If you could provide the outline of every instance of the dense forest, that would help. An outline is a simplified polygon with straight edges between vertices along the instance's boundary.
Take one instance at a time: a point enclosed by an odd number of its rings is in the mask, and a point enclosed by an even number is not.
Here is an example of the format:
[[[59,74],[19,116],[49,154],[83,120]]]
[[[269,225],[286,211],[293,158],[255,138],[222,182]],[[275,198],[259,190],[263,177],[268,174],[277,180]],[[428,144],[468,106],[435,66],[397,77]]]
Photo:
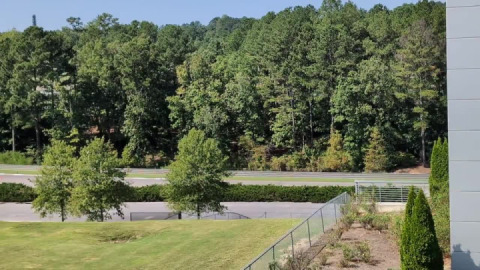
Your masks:
[[[379,4],[367,11],[359,8],[353,3],[336,0],[324,0],[319,10],[312,6],[288,8],[278,13],[270,12],[260,19],[223,17],[215,18],[206,26],[199,23],[160,26],[144,21],[121,24],[111,14],[101,14],[94,20],[85,24],[78,18],[67,18],[68,26],[56,31],[47,31],[34,25],[21,32],[14,30],[0,34],[0,151],[23,151],[40,162],[43,150],[52,139],[62,140],[78,147],[95,137],[102,137],[114,144],[126,166],[164,166],[175,156],[178,140],[193,128],[202,130],[210,137],[217,139],[224,152],[228,155],[230,168],[327,171],[382,171],[426,162],[434,140],[447,133],[446,97],[445,4],[426,0],[401,6],[391,10]]]

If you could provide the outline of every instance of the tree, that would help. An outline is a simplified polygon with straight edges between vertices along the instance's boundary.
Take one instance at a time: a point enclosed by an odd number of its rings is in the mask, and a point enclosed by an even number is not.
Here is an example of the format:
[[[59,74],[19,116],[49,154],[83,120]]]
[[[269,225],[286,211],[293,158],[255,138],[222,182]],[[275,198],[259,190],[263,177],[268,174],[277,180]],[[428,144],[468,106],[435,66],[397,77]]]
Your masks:
[[[415,199],[411,217],[409,221],[405,223],[405,227],[403,233],[408,234],[409,244],[404,248],[408,251],[403,254],[401,263],[403,269],[435,270],[439,270],[443,269],[443,258],[436,234],[432,214],[426,198],[422,190],[421,189]]]
[[[72,172],[75,159],[75,149],[73,146],[69,146],[66,142],[53,140],[50,147],[48,147],[43,157],[43,166],[41,170],[41,175],[36,178],[35,185],[36,198],[33,202],[33,207],[36,212],[39,212],[42,217],[44,217],[49,214],[59,214],[63,223],[66,219],[69,212],[69,203],[73,186]]]
[[[439,137],[438,140],[434,142],[431,158],[430,164],[431,168],[431,172],[429,177],[429,181],[430,193],[433,198],[436,194],[436,193],[445,190],[448,192],[448,181],[449,177],[448,172],[448,144],[447,139],[443,140]]]
[[[74,179],[74,187],[71,200],[72,210],[77,216],[86,215],[89,221],[102,221],[112,218],[108,211],[113,208],[119,216],[123,218],[123,214],[122,207],[130,192],[129,184],[124,179],[126,173],[118,169],[120,163],[116,151],[110,143],[105,143],[103,139],[98,138],[91,141],[88,145],[81,149],[79,159],[75,162],[73,175]]]
[[[351,164],[351,159],[349,155],[343,148],[343,141],[341,133],[332,129],[329,141],[329,145],[325,154],[322,159],[322,170],[327,171],[345,171],[349,169]]]
[[[371,134],[370,142],[365,159],[364,164],[365,162],[365,172],[379,172],[386,171],[389,167],[389,158],[384,139],[383,139],[381,134],[378,128],[374,128]]]
[[[400,47],[397,53],[396,75],[400,86],[400,90],[396,92],[396,96],[411,107],[411,112],[416,116],[413,122],[413,126],[420,134],[421,147],[420,154],[424,166],[427,167],[426,146],[427,130],[430,128],[432,119],[431,111],[435,110],[436,106],[441,105],[445,100],[440,98],[444,95],[438,83],[442,69],[440,57],[441,57],[442,46],[437,36],[435,36],[430,26],[424,20],[420,20],[414,23],[400,39]]]
[[[203,131],[192,129],[185,137],[181,139],[178,146],[179,150],[174,162],[170,166],[170,171],[167,175],[167,179],[169,183],[167,186],[166,197],[171,208],[177,211],[196,213],[198,218],[200,218],[201,213],[211,211],[223,212],[224,207],[220,204],[225,185],[221,178],[229,175],[225,168],[227,159],[219,149],[217,141],[207,137]]]

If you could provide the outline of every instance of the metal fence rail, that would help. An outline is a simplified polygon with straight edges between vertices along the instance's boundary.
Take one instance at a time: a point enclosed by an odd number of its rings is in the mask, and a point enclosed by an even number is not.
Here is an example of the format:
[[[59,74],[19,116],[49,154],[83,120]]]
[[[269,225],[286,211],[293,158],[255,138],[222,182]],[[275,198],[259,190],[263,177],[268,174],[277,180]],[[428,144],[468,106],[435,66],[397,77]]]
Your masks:
[[[342,216],[341,206],[347,203],[350,199],[349,193],[343,193],[326,203],[298,225],[292,229],[273,244],[262,253],[243,268],[244,270],[269,269],[276,269],[274,265],[281,265],[286,262],[289,258],[295,258],[295,254],[299,254],[301,252],[306,250],[314,245],[317,239],[329,229],[335,225]]]
[[[428,198],[429,194],[429,185],[427,181],[403,181],[401,182],[397,181],[393,182],[379,181],[371,181],[355,180],[355,193],[359,199],[369,200],[373,200],[377,202],[406,202],[408,198],[409,189],[413,186],[416,191],[421,189]]]

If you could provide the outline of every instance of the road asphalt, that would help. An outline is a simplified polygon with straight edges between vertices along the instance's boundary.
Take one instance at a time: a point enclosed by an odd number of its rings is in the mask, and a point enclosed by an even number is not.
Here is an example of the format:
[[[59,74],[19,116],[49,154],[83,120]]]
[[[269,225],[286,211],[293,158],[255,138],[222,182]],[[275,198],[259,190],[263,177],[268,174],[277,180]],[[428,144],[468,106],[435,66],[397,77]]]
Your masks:
[[[307,203],[273,202],[225,202],[221,204],[226,206],[228,212],[237,213],[250,218],[305,218],[320,208],[323,204]],[[0,203],[0,221],[19,222],[60,221],[60,217],[52,216],[42,218],[31,209],[31,204],[27,203]],[[124,219],[112,213],[113,218],[108,221],[130,221],[130,213],[147,212],[172,212],[164,202],[144,202],[142,203],[127,203],[123,210],[125,218]],[[70,217],[66,221],[85,221],[86,217],[76,218]],[[210,215],[208,213],[204,215]]]

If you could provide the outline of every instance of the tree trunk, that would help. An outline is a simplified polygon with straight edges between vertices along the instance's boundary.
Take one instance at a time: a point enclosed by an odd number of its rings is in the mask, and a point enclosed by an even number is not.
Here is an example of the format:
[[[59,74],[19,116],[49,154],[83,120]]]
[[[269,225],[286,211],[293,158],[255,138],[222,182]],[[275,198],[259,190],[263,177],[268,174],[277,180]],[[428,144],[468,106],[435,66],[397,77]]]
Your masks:
[[[200,213],[201,215],[200,211],[200,207],[198,203],[197,204],[197,212],[196,210],[197,214],[197,220],[200,220]]]
[[[38,119],[36,120],[35,121],[35,126],[36,140],[36,144],[37,150],[36,148],[37,161],[39,161],[41,150],[40,130],[40,124]]]
[[[427,161],[426,158],[425,140],[425,130],[423,127],[421,130],[421,137],[422,151],[421,155],[422,157],[422,162],[424,167],[428,167]]]
[[[12,132],[12,151],[14,152],[16,151],[15,140],[15,128],[12,123],[11,134]]]
[[[60,206],[61,210],[61,221],[64,222],[65,220],[65,206],[63,202],[62,201]]]
[[[104,211],[102,208],[100,211],[100,221],[103,222],[104,222]]]

